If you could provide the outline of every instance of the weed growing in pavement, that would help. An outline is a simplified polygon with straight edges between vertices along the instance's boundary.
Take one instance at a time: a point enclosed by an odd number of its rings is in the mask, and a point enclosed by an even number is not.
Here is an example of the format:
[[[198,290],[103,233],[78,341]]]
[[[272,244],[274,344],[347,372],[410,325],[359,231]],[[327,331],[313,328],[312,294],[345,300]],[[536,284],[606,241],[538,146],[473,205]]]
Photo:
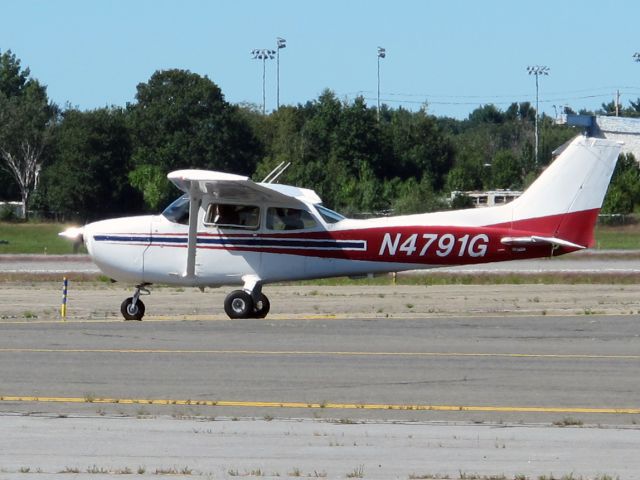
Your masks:
[[[364,466],[365,465],[361,464],[357,467],[353,469],[355,470],[347,473],[346,476],[348,478],[364,478]]]
[[[583,425],[583,421],[572,417],[565,417],[561,420],[553,422],[553,425],[558,426],[564,427],[567,426],[581,426]]]
[[[93,466],[87,468],[86,472],[92,474],[108,474],[109,470],[103,467],[98,467],[98,466],[94,464]]]
[[[77,467],[70,467],[68,466],[63,469],[64,470],[57,472],[60,473],[80,473],[80,469]]]

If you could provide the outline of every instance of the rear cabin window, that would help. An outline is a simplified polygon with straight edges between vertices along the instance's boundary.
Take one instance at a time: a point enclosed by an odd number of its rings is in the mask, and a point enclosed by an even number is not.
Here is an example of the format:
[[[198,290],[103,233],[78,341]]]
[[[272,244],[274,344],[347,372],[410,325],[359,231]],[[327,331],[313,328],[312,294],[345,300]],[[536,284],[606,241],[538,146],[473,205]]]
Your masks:
[[[250,229],[258,229],[260,223],[259,206],[218,203],[212,203],[208,206],[204,224],[211,225],[223,228]]]
[[[310,213],[302,209],[290,208],[270,207],[267,211],[267,229],[280,231],[285,230],[298,230],[309,229],[315,227],[317,223]]]

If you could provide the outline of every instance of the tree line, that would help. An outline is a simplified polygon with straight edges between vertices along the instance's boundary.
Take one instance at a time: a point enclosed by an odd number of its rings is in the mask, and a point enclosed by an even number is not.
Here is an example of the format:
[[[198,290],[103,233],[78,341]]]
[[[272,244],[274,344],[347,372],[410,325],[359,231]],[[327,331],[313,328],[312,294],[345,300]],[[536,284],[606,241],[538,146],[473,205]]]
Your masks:
[[[169,171],[187,168],[209,169],[247,175],[260,182],[280,162],[291,164],[279,181],[316,190],[328,206],[347,214],[412,213],[467,206],[470,200],[462,195],[449,202],[451,192],[505,188],[521,189],[527,186],[551,160],[553,150],[580,132],[570,127],[557,125],[544,114],[539,121],[541,137],[538,162],[534,157],[534,131],[535,109],[528,103],[513,103],[504,111],[490,104],[478,107],[464,120],[431,116],[426,106],[418,111],[382,106],[380,115],[360,97],[350,102],[339,99],[331,90],[325,90],[315,99],[263,115],[256,106],[227,103],[222,91],[210,78],[179,69],[156,71],[147,81],[137,85],[134,103],[83,111],[72,107],[61,108],[49,101],[44,84],[30,77],[30,72],[11,51],[0,52],[0,187],[0,200],[22,199],[28,210],[50,218],[85,221],[111,216],[158,211],[180,193],[165,179]],[[625,157],[618,165],[606,204],[607,212],[630,213],[640,206],[640,169],[633,157]]]

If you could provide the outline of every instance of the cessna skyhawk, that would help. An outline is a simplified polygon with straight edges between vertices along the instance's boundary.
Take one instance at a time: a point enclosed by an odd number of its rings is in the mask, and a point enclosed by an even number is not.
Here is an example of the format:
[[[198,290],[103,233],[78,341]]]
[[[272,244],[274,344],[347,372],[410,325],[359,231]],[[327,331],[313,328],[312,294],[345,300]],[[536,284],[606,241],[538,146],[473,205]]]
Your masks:
[[[140,296],[153,284],[207,287],[240,285],[225,298],[224,309],[230,318],[264,318],[271,306],[262,289],[268,283],[339,276],[350,276],[561,255],[593,246],[595,224],[621,148],[617,142],[580,136],[573,140],[520,197],[510,203],[500,206],[360,220],[346,218],[324,206],[316,193],[308,189],[272,183],[257,183],[243,176],[213,171],[180,170],[169,173],[167,178],[184,193],[159,215],[129,217],[100,221],[65,231],[61,235],[77,238],[81,236],[92,259],[105,274],[116,280],[136,284],[134,294],[122,302],[121,311],[126,320],[141,320],[146,310]]]

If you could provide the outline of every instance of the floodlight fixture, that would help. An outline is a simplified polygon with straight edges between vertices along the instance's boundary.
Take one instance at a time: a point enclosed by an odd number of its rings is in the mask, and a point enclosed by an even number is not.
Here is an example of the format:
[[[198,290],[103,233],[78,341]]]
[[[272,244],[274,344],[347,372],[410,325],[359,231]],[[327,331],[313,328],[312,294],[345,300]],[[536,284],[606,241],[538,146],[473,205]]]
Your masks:
[[[266,60],[271,60],[275,58],[276,52],[275,50],[267,49],[254,49],[251,51],[252,59],[262,60],[263,65],[262,86],[263,106],[262,110],[264,115],[266,112],[266,106],[265,83]]]
[[[549,76],[549,67],[541,65],[535,65],[533,66],[528,66],[527,69],[528,73],[535,76],[536,92],[536,98],[535,131],[535,158],[536,166],[538,163],[539,142],[538,127],[539,96],[539,86],[538,77],[541,75]]]

